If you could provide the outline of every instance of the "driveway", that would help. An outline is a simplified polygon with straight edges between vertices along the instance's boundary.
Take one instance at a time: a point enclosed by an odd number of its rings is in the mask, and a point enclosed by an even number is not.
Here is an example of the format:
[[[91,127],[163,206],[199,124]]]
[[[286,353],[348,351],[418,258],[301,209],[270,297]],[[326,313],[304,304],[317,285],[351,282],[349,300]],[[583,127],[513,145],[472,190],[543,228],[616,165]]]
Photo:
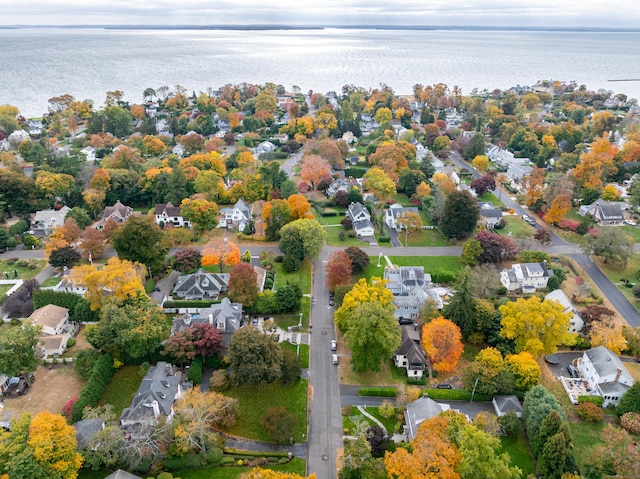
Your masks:
[[[178,271],[173,271],[170,275],[164,278],[160,279],[156,285],[156,289],[158,289],[161,291],[153,291],[150,295],[151,298],[159,304],[163,304],[165,300],[170,294],[177,281],[180,274]]]
[[[385,227],[390,237],[390,241],[393,246],[394,247],[398,248],[402,248],[403,246],[400,241],[399,238],[399,233],[394,229],[389,228],[385,223]]]

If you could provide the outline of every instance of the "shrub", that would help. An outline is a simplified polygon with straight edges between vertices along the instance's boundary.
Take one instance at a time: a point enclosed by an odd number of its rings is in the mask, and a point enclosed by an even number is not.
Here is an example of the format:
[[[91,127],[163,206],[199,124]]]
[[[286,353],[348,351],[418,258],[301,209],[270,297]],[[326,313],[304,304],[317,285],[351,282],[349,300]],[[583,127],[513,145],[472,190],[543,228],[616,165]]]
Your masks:
[[[596,405],[597,406],[602,407],[604,403],[604,398],[600,396],[579,396],[578,399],[579,404],[586,403],[591,403]]]
[[[449,271],[436,271],[431,274],[433,283],[452,283],[456,281],[456,276],[453,272]]]
[[[167,309],[178,308],[206,308],[214,304],[220,303],[220,301],[200,300],[176,300],[172,301],[165,301],[162,306]]]
[[[347,417],[353,415],[353,406],[351,405],[345,405],[342,409],[342,416]]]
[[[283,270],[288,273],[290,273],[298,270],[300,266],[300,260],[294,256],[292,255],[285,255],[283,261],[282,266],[283,264]]]
[[[633,412],[627,412],[621,416],[620,421],[622,427],[630,433],[635,434],[640,434],[640,414]]]
[[[512,435],[519,431],[520,427],[520,422],[515,412],[510,411],[498,418],[498,422],[502,428],[505,434]]]
[[[584,420],[590,422],[598,422],[602,421],[603,416],[604,412],[602,408],[592,403],[588,402],[584,402],[577,406],[577,412],[580,417]]]
[[[210,390],[214,391],[221,392],[229,388],[229,378],[227,373],[223,370],[216,370],[213,374],[210,380]]]
[[[206,455],[206,460],[207,464],[211,464],[216,465],[220,463],[223,457],[223,452],[220,448],[216,447],[215,447],[208,451]]]
[[[632,294],[637,298],[640,298],[640,283],[639,283],[635,285],[632,290]]]
[[[76,339],[74,338],[70,338],[67,343],[67,348],[70,348],[74,346],[76,342]]]
[[[361,387],[359,390],[359,396],[365,396],[388,397],[396,397],[397,389],[393,387]]]
[[[391,402],[387,400],[386,400],[379,406],[378,411],[379,413],[383,418],[388,419],[392,417],[395,413],[395,409]]]
[[[21,322],[18,318],[13,318],[10,320],[10,324],[13,326],[18,326],[22,323]]]
[[[114,359],[111,354],[107,353],[98,358],[92,368],[87,382],[78,399],[73,405],[72,410],[73,422],[81,420],[86,406],[95,407],[103,394],[104,390],[114,374]]]
[[[345,230],[340,230],[338,233],[338,237],[339,241],[343,241],[345,240],[347,235]]]
[[[170,470],[194,469],[203,466],[205,462],[201,456],[193,454],[189,454],[182,457],[178,457],[168,458],[164,460],[164,468]]]
[[[198,357],[192,361],[190,366],[189,371],[187,376],[189,381],[193,382],[194,385],[198,385],[202,382],[203,364],[202,359]]]

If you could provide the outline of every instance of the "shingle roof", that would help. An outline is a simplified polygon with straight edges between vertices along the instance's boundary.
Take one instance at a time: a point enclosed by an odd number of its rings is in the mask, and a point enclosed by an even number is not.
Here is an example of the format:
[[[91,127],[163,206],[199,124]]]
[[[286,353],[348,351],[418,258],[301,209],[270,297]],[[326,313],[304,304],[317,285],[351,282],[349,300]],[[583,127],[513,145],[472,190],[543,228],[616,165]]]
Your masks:
[[[76,431],[76,438],[78,445],[78,449],[87,449],[92,438],[95,434],[103,428],[105,424],[103,420],[98,418],[93,418],[89,419],[84,419],[72,424]]]
[[[494,400],[497,408],[500,412],[504,413],[512,411],[518,413],[522,413],[522,407],[517,396],[513,395],[502,395],[500,396],[494,396],[493,400]]]
[[[229,273],[210,273],[201,268],[197,272],[190,274],[180,276],[174,288],[174,292],[179,293],[184,293],[184,296],[216,296],[227,289],[230,277]]]
[[[39,308],[32,313],[29,318],[32,321],[34,325],[38,325],[46,327],[56,327],[62,319],[69,313],[69,309],[50,304]]]
[[[177,206],[173,206],[171,202],[165,204],[156,204],[155,211],[154,215],[162,215],[164,212],[167,216],[176,217],[181,216],[181,207]]]
[[[633,380],[630,374],[618,356],[604,346],[600,346],[587,350],[585,353],[598,373],[600,377],[616,374],[619,368],[625,376],[633,382]]]
[[[120,469],[119,469],[114,472],[106,477],[104,478],[107,479],[142,479],[141,477],[130,473]]]

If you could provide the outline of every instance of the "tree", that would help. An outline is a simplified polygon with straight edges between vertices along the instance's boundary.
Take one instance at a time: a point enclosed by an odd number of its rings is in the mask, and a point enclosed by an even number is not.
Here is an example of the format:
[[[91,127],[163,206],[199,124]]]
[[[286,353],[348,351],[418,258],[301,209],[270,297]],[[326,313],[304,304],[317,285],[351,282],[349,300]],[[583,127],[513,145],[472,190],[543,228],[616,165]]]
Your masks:
[[[301,245],[303,257],[296,256],[300,259],[313,259],[317,257],[327,240],[327,234],[325,230],[317,221],[308,219],[300,219],[287,224],[280,229],[281,242],[280,247],[281,251],[285,254],[297,254],[293,252],[300,247],[294,245],[298,237]]]
[[[197,248],[183,248],[176,251],[172,265],[173,269],[182,273],[185,274],[201,266],[202,254]]]
[[[10,328],[0,336],[0,370],[9,377],[17,376],[29,372],[35,371],[38,365],[38,359],[35,354],[35,348],[39,341],[38,337],[39,330],[26,322],[19,328],[14,327]]]
[[[470,266],[474,266],[478,264],[480,255],[484,252],[480,243],[477,239],[469,239],[464,244],[462,253],[461,258],[462,264]]]
[[[162,231],[152,218],[141,216],[131,216],[122,227],[113,232],[111,236],[111,241],[113,246],[116,250],[120,259],[139,263],[145,265],[151,274],[155,274],[162,270],[167,251],[162,242],[163,235]]]
[[[214,392],[203,392],[198,388],[191,388],[185,392],[175,406],[175,415],[180,420],[175,430],[176,440],[184,450],[195,448],[204,455],[207,451],[207,446],[218,433],[213,426],[220,425],[231,426],[235,421],[237,400]]]
[[[547,171],[543,168],[534,167],[528,176],[524,179],[523,186],[525,190],[525,204],[536,211],[539,211],[537,204],[541,200],[544,189],[544,179]]]
[[[407,241],[408,235],[413,233],[422,229],[423,224],[419,213],[410,211],[407,211],[397,219],[397,223],[401,228],[405,230],[405,246],[408,246]]]
[[[197,355],[201,357],[203,360],[208,357],[217,357],[222,349],[223,345],[222,335],[220,330],[210,323],[200,323],[194,325],[194,343]]]
[[[287,197],[287,202],[291,209],[291,219],[294,220],[305,218],[309,218],[311,206],[307,200],[303,195],[298,194],[294,194]]]
[[[350,259],[345,251],[337,251],[330,255],[326,268],[326,285],[329,291],[333,291],[337,285],[350,283],[351,278],[352,268]]]
[[[487,230],[483,230],[476,235],[475,239],[479,241],[482,252],[478,258],[480,263],[490,263],[497,264],[505,260],[514,259],[519,251],[519,248],[514,240],[506,236],[500,235],[494,232]]]
[[[287,282],[284,286],[279,287],[275,295],[275,299],[277,311],[281,313],[297,311],[300,307],[300,302],[302,297],[302,293],[298,285]]]
[[[394,183],[383,170],[377,167],[373,167],[366,172],[364,176],[365,183],[365,187],[373,192],[380,201],[384,202],[388,201],[391,196],[396,193],[396,188]]]
[[[530,353],[535,357],[556,352],[558,345],[562,344],[569,345],[575,343],[575,334],[569,333],[570,315],[564,312],[564,307],[556,301],[540,301],[539,297],[534,296],[528,299],[518,298],[516,302],[510,302],[498,308],[502,315],[501,326],[502,324],[501,336],[515,341],[517,352],[526,351]]]
[[[262,213],[262,218],[266,225],[265,232],[266,238],[269,242],[280,238],[280,229],[285,225],[291,221],[292,215],[291,209],[287,201],[283,200],[274,200],[265,203]]]
[[[479,209],[476,201],[468,191],[455,191],[447,197],[445,204],[443,216],[440,221],[440,228],[445,235],[451,238],[462,239],[469,236],[475,229],[479,216]]]
[[[619,418],[626,413],[631,412],[640,413],[640,382],[635,382],[633,386],[626,391],[620,400],[616,408],[616,414]]]
[[[600,436],[600,444],[591,450],[585,473],[585,477],[610,477],[631,478],[637,475],[638,465],[640,462],[640,451],[636,439],[623,429],[612,424],[606,424]]]
[[[356,246],[350,246],[345,249],[345,253],[346,253],[351,263],[352,269],[352,274],[357,274],[363,271],[370,266],[370,259],[368,254],[360,248]]]
[[[260,423],[267,429],[270,439],[274,442],[280,444],[287,444],[294,435],[295,426],[298,421],[297,417],[290,413],[282,406],[277,407],[269,407],[265,412],[260,419]]]
[[[603,346],[610,350],[616,355],[620,355],[622,351],[626,349],[627,343],[622,330],[622,325],[618,324],[613,325],[606,322],[596,322],[591,324],[589,336],[592,347]]]
[[[186,328],[172,334],[164,341],[162,349],[162,354],[168,356],[173,360],[175,364],[183,365],[186,363],[190,363],[196,356],[196,350],[194,342],[194,336],[195,332],[193,328]]]
[[[564,193],[555,197],[551,203],[550,207],[545,216],[545,221],[552,224],[555,224],[562,220],[571,208],[571,195]]]
[[[202,199],[190,199],[186,198],[182,199],[181,208],[182,216],[187,220],[193,223],[196,228],[200,231],[210,230],[216,227],[218,223],[218,207],[216,203]]]
[[[234,266],[239,263],[240,263],[241,257],[240,251],[236,244],[224,238],[217,237],[208,242],[203,249],[202,266],[218,265],[221,274],[226,266]]]
[[[102,306],[107,298],[113,298],[119,301],[123,301],[145,295],[143,279],[147,274],[144,266],[127,261],[123,261],[117,258],[110,258],[105,266],[99,268],[92,265],[82,265],[73,269],[70,275],[70,280],[73,284],[86,287],[85,297],[91,304],[91,308],[94,312]]]
[[[580,161],[573,170],[573,176],[582,188],[593,188],[601,190],[603,186],[603,179],[612,174],[616,173],[617,169],[614,162],[618,149],[615,144],[611,144],[606,134],[592,141],[590,150],[580,156]]]
[[[422,331],[422,344],[428,358],[428,365],[429,377],[430,383],[433,379],[433,369],[439,372],[450,372],[456,367],[463,351],[463,347],[460,330],[453,322],[442,317],[439,317],[424,325]]]
[[[528,438],[535,438],[542,422],[549,414],[553,410],[557,411],[564,419],[564,414],[560,406],[555,397],[542,386],[538,385],[530,389],[524,396],[522,418]]]
[[[278,381],[281,377],[282,353],[281,346],[268,335],[264,334],[256,328],[248,328],[244,327],[236,331],[232,337],[228,347],[229,351],[229,363],[238,384],[257,384],[261,382],[272,383]]]
[[[29,280],[25,280],[21,287],[4,301],[2,308],[3,312],[10,316],[24,317],[28,317],[34,310],[32,297],[32,293],[39,288],[39,283],[34,278]]]
[[[479,178],[472,180],[470,186],[479,195],[484,195],[488,191],[494,191],[496,187],[496,178],[495,174],[486,174]]]
[[[91,257],[93,259],[91,260],[100,258],[106,249],[106,239],[103,232],[88,225],[82,232],[78,246],[79,249],[84,252],[87,257]]]
[[[455,287],[455,291],[450,301],[443,310],[443,316],[452,321],[459,327],[463,338],[468,338],[476,329],[475,319],[476,301],[473,295],[473,278],[471,269],[465,266],[459,275]]]
[[[562,473],[565,469],[565,466],[569,452],[564,434],[561,432],[550,437],[548,441],[544,446],[542,452],[538,458],[538,470],[542,477],[553,479],[560,479]]]
[[[75,479],[83,461],[82,456],[76,451],[77,445],[75,429],[69,425],[63,416],[45,411],[33,417],[29,430],[29,438],[26,444],[33,449],[34,458],[47,477],[62,479]]]
[[[591,237],[585,249],[586,254],[592,254],[603,257],[605,263],[612,263],[620,265],[622,268],[626,268],[627,261],[633,252],[633,241],[623,230],[612,227],[601,228],[600,234],[596,237]]]
[[[500,440],[496,437],[471,425],[467,425],[460,431],[458,439],[461,457],[460,464],[458,470],[462,478],[467,479],[520,479],[522,472],[518,467],[509,465],[511,461],[508,453],[497,454],[502,449]]]
[[[300,178],[311,185],[315,189],[325,178],[331,178],[331,167],[328,161],[320,156],[316,155],[310,155],[303,157],[300,169]]]
[[[240,303],[249,308],[253,306],[257,298],[259,292],[257,282],[257,275],[252,265],[244,262],[240,262],[233,267],[230,273],[228,289],[228,296],[232,301]]]
[[[472,164],[472,166],[481,173],[485,172],[488,168],[489,164],[489,160],[487,156],[483,155],[478,155],[473,159]]]
[[[51,251],[49,258],[49,264],[54,268],[71,268],[75,265],[81,260],[81,256],[76,249],[71,246],[67,246]]]
[[[468,160],[476,157],[479,155],[485,155],[485,140],[484,136],[480,133],[476,133],[471,139],[468,145],[464,150],[464,157]]]
[[[280,472],[269,469],[253,468],[248,474],[247,479],[316,479],[316,475],[312,474],[307,477],[304,477],[297,474],[293,473]]]
[[[364,303],[371,302],[376,302],[385,307],[389,305],[393,305],[394,299],[393,293],[387,288],[381,278],[373,276],[368,283],[365,278],[361,278],[344,297],[340,308],[336,311],[334,316],[336,323],[342,331],[348,331],[355,321],[353,321],[353,312],[356,307]]]
[[[515,388],[520,391],[526,391],[539,383],[541,375],[541,369],[534,357],[530,354],[524,351],[517,354],[511,355],[507,355],[505,359],[505,364],[508,369],[513,375]]]

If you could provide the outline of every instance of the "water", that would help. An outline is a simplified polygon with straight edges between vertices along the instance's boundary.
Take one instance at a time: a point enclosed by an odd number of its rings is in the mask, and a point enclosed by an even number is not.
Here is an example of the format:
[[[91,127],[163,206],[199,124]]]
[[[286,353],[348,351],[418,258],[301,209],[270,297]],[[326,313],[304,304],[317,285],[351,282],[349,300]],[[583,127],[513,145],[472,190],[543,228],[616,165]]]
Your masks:
[[[122,90],[129,102],[141,102],[143,89],[180,84],[190,92],[244,82],[260,84],[271,82],[282,84],[289,90],[296,84],[303,91],[340,91],[345,83],[374,89],[384,82],[400,94],[411,94],[413,84],[445,83],[452,87],[457,84],[466,95],[473,89],[504,89],[517,85],[531,85],[540,79],[574,80],[594,91],[602,88],[640,99],[640,82],[606,82],[610,79],[638,78],[640,33],[585,32],[364,30],[350,29],[274,31],[42,29],[0,30],[0,57],[4,60],[0,73],[0,104],[14,104],[27,116],[38,116],[46,111],[48,98],[68,93],[80,100],[91,99],[100,107],[108,90]]]

